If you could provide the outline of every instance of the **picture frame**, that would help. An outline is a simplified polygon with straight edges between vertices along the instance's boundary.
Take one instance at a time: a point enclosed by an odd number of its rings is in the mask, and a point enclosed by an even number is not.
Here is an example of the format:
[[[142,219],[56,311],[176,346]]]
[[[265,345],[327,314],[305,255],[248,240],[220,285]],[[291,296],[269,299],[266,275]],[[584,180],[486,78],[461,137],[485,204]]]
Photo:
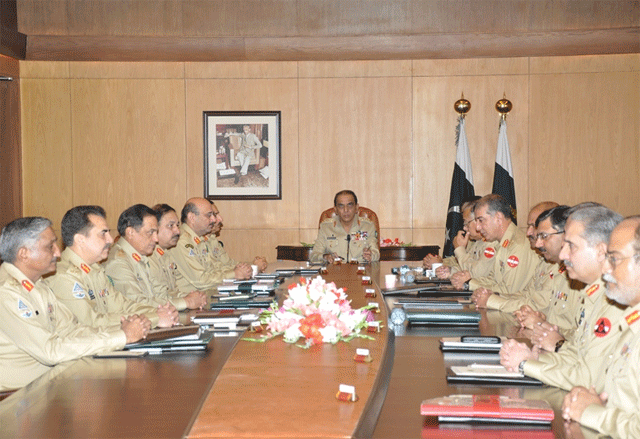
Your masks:
[[[203,111],[204,135],[204,188],[205,198],[212,200],[227,199],[233,200],[252,199],[281,199],[282,174],[281,169],[281,111]]]

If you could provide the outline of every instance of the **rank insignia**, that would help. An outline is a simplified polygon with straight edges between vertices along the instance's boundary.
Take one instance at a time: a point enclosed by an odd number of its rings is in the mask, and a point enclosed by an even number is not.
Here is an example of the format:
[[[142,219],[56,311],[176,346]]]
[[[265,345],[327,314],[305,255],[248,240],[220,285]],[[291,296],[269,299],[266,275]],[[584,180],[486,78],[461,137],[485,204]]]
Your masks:
[[[519,262],[518,256],[512,255],[507,259],[507,263],[509,267],[514,268],[518,266]]]
[[[599,289],[599,285],[597,284],[593,285],[586,291],[587,296],[591,296]]]
[[[594,330],[595,335],[598,337],[603,337],[607,335],[610,331],[611,327],[611,323],[610,320],[604,317],[601,317],[596,323]]]
[[[91,270],[89,266],[83,263],[80,266],[80,267],[84,272],[88,274]]]
[[[158,247],[157,246],[157,250],[156,248],[158,255],[159,253],[162,257],[164,254],[164,250],[162,248]]]
[[[504,241],[502,245],[503,248],[507,248],[510,242],[508,239]]]
[[[29,293],[34,287],[34,286],[30,281],[25,279],[25,280],[22,281],[22,285]]]
[[[197,237],[194,237],[194,241],[196,244],[200,244],[201,240]]]
[[[634,311],[634,312],[626,316],[625,319],[628,325],[630,325],[637,321],[640,317],[640,312],[637,310]]]
[[[132,257],[136,262],[140,262],[141,261],[141,257],[137,253],[133,253],[132,256]]]
[[[494,256],[496,252],[494,251],[496,250],[491,247],[487,247],[484,251],[484,256],[489,259],[493,257]]]

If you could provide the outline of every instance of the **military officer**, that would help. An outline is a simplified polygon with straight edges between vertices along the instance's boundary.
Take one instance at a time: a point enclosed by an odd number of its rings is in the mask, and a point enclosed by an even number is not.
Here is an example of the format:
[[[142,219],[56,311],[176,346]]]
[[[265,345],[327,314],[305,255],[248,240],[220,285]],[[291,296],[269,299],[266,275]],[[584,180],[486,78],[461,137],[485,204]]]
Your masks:
[[[485,249],[490,246],[495,247],[496,242],[486,242],[476,229],[476,224],[473,210],[477,201],[480,197],[473,201],[466,202],[462,205],[463,227],[463,231],[460,231],[453,240],[454,252],[454,256],[444,259],[443,266],[436,269],[436,275],[441,278],[445,279],[450,278],[453,285],[461,289],[466,282],[473,277],[482,277],[488,275],[493,265],[493,260],[489,253],[485,253]]]
[[[545,201],[539,203],[532,207],[529,213],[527,220],[527,224],[526,235],[530,242],[531,247],[536,251],[536,226],[535,224],[537,219],[542,213],[551,209],[558,206],[559,204],[555,202],[549,201]]]
[[[244,124],[242,133],[226,133],[224,137],[233,136],[239,136],[241,142],[239,151],[236,155],[237,160],[240,162],[241,168],[240,174],[243,176],[247,175],[250,162],[253,157],[255,157],[255,151],[261,148],[262,144],[256,135],[252,133],[250,125]],[[238,181],[238,177],[236,177],[236,184]]]
[[[107,223],[104,209],[99,206],[78,206],[67,211],[62,220],[62,237],[66,248],[62,253],[56,274],[47,280],[58,299],[67,305],[80,321],[90,326],[107,326],[117,324],[123,315],[140,314],[148,318],[152,327],[169,327],[178,322],[178,314],[172,306],[161,305],[157,307],[133,301],[127,298],[113,286],[99,262],[105,259],[113,242]]]
[[[181,212],[180,236],[176,246],[170,250],[177,266],[176,275],[176,283],[179,291],[208,290],[222,282],[226,273],[215,266],[215,259],[211,257],[207,243],[207,237],[213,230],[217,220],[210,202],[203,198],[191,198],[186,203]],[[246,263],[238,263],[234,270],[234,279],[249,279],[252,275],[252,267]]]
[[[156,214],[156,218],[158,222],[158,243],[154,250],[148,259],[149,263],[149,275],[153,290],[159,293],[166,293],[173,297],[183,299],[188,309],[202,309],[207,303],[207,297],[204,292],[195,290],[186,292],[180,292],[177,287],[176,280],[176,274],[177,266],[171,254],[168,250],[176,246],[180,235],[180,222],[174,209],[170,206],[166,204],[158,204],[152,208]],[[179,308],[176,301],[172,298],[172,303]]]
[[[564,262],[569,276],[582,282],[586,285],[582,292],[582,301],[579,309],[578,327],[571,338],[566,342],[556,346],[555,352],[541,352],[537,349],[532,350],[524,344],[511,339],[504,343],[500,353],[501,363],[510,370],[520,370],[527,375],[538,379],[547,384],[568,390],[577,385],[595,385],[598,390],[602,391],[603,383],[599,375],[606,353],[619,337],[620,331],[613,323],[617,322],[622,315],[623,309],[607,300],[601,278],[609,237],[613,229],[622,219],[620,215],[603,206],[592,203],[585,203],[571,208],[565,227],[564,239],[560,257]]]
[[[607,297],[627,307],[622,318],[614,324],[619,327],[620,335],[618,340],[605,364],[604,371],[604,391],[600,393],[587,385],[573,388],[565,397],[563,408],[563,418],[578,421],[583,425],[613,437],[630,438],[640,437],[640,415],[637,410],[640,403],[640,216],[633,216],[626,219],[616,227],[611,236],[603,269]]]
[[[138,341],[148,332],[149,327],[137,315],[121,320],[120,327],[109,330],[82,325],[66,306],[58,301],[48,286],[41,280],[42,276],[55,270],[57,258],[61,255],[49,220],[41,217],[28,217],[15,220],[4,227],[0,236],[0,256],[4,262],[0,267],[0,391],[22,387],[49,370],[58,363],[75,359],[86,355],[123,348],[126,343]]]
[[[566,220],[570,208],[566,206],[559,206],[542,213],[535,222],[536,229],[535,246],[547,262],[547,269],[540,272],[536,279],[543,282],[527,294],[525,302],[515,313],[522,327],[536,330],[541,327],[538,323],[546,322],[556,326],[557,330],[550,331],[541,344],[542,349],[553,350],[560,339],[564,339],[576,329],[578,311],[581,298],[577,292],[585,286],[579,282],[570,280],[566,273],[566,268],[559,257],[562,246]]]
[[[187,302],[184,298],[173,295],[167,290],[155,290],[151,276],[149,256],[154,252],[158,239],[158,224],[155,211],[145,205],[137,204],[122,212],[117,225],[120,238],[111,248],[108,259],[105,265],[105,271],[117,290],[122,292],[127,297],[135,301],[156,306],[169,304],[176,309],[181,310],[187,309]]]
[[[230,257],[222,244],[217,237],[220,233],[223,226],[223,218],[215,203],[211,202],[212,208],[216,221],[210,234],[205,236],[205,240],[210,254],[213,259],[215,269],[224,272],[223,276],[226,278],[235,278],[235,269],[239,263]],[[256,256],[253,261],[253,265],[257,266],[259,272],[263,272],[267,267],[268,264],[266,258],[262,256]]]
[[[353,191],[344,190],[337,193],[334,198],[334,206],[338,217],[324,220],[320,226],[310,259],[312,263],[325,262],[334,263],[338,257],[347,262],[355,261],[364,262],[378,261],[380,256],[379,245],[379,238],[374,223],[366,218],[358,217],[358,204],[357,197]]]
[[[511,297],[524,289],[527,284],[533,276],[539,259],[537,255],[531,248],[526,236],[512,221],[511,207],[503,197],[495,194],[489,194],[478,200],[474,209],[477,230],[487,242],[497,241],[495,246],[489,245],[484,252],[487,258],[493,259],[493,265],[490,272],[487,276],[471,278],[468,282],[468,289],[473,290],[472,299],[478,306],[484,306],[489,296],[495,292],[505,298]]]

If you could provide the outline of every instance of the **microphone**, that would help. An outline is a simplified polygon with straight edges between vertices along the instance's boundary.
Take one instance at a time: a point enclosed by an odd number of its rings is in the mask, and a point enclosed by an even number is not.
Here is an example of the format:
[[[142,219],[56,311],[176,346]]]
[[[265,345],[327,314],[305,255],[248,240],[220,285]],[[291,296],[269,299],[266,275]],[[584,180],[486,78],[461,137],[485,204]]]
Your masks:
[[[347,234],[346,241],[347,239],[347,263],[349,263],[349,251],[351,236],[350,234]]]

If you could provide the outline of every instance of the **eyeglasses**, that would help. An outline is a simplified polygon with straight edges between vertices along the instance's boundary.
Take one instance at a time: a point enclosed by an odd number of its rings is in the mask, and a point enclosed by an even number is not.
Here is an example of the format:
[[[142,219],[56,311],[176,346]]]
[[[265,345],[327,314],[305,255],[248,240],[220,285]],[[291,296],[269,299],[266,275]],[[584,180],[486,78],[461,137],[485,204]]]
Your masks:
[[[469,227],[469,224],[477,220],[474,219],[476,218],[469,220],[471,221],[465,222],[463,223],[463,227]]]
[[[617,257],[615,256],[611,253],[607,252],[605,255],[605,258],[613,268],[616,268],[622,261],[639,256],[638,254],[635,254],[631,256],[623,257]]]
[[[535,235],[535,238],[541,240],[545,241],[546,240],[551,236],[554,235],[563,234],[564,232],[564,230],[560,231],[559,231],[551,233],[542,232]]]

